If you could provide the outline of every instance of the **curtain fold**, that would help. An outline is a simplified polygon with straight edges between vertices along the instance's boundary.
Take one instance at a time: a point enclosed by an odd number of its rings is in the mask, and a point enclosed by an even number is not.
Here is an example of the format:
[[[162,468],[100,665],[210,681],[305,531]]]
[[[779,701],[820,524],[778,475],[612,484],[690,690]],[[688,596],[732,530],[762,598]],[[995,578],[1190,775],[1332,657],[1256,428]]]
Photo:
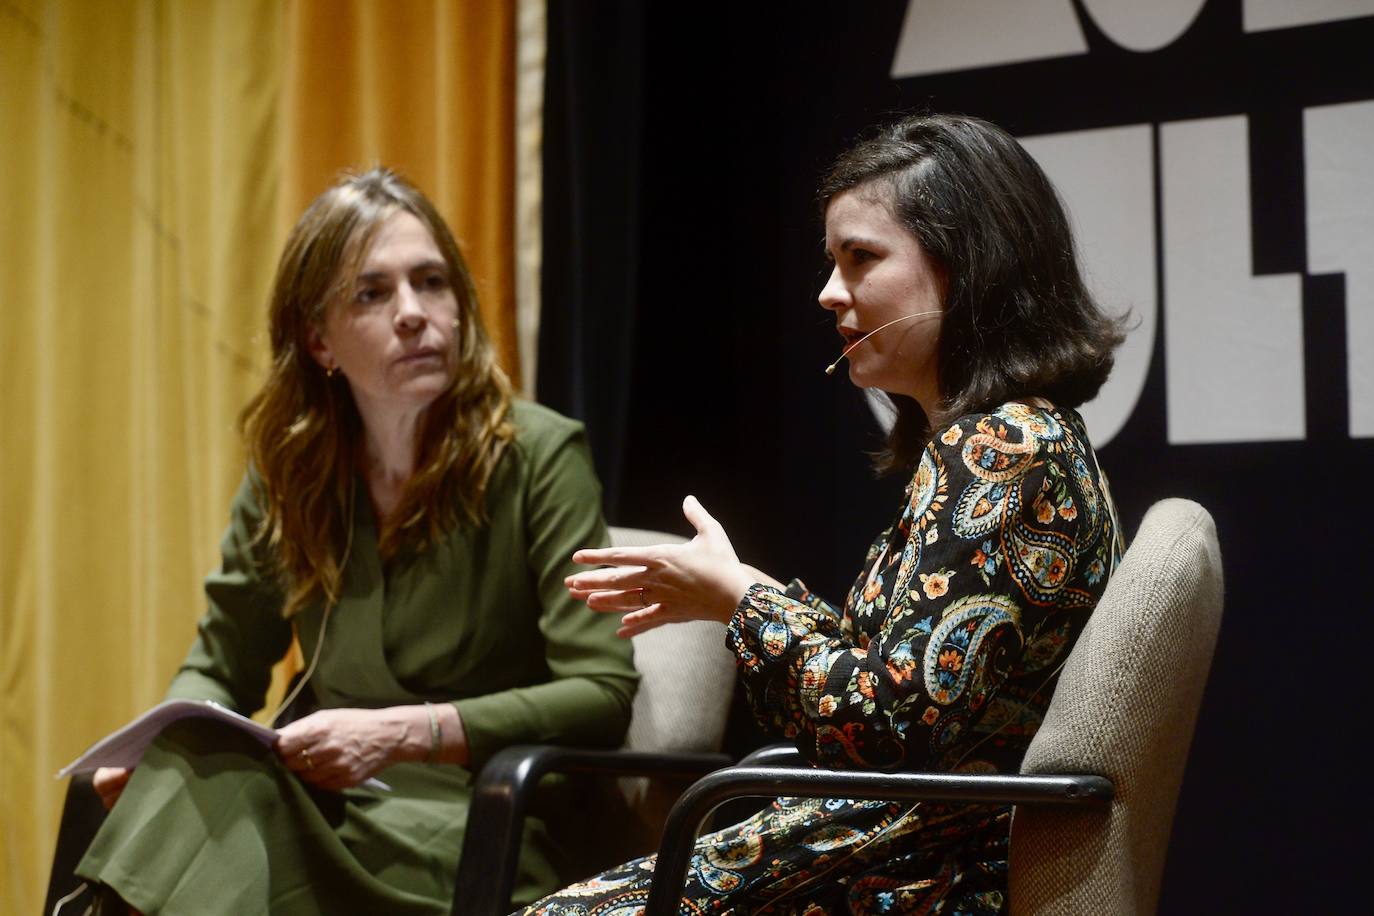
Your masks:
[[[505,367],[518,380],[512,269],[514,4],[213,0],[209,2],[0,0],[0,272],[0,703],[0,912],[39,911],[64,788],[51,775],[91,742],[158,700],[187,648],[203,605],[199,580],[217,561],[217,543],[244,460],[235,421],[267,365],[264,306],[280,245],[302,206],[344,170],[381,162],[398,167],[432,196],[464,244],[484,297],[484,312]]]
[[[616,522],[619,513],[635,353],[636,315],[639,304],[641,140],[645,115],[643,108],[645,9],[635,0],[600,4],[555,3],[548,5],[544,129],[543,249],[537,390],[541,402],[586,422],[609,520]]]

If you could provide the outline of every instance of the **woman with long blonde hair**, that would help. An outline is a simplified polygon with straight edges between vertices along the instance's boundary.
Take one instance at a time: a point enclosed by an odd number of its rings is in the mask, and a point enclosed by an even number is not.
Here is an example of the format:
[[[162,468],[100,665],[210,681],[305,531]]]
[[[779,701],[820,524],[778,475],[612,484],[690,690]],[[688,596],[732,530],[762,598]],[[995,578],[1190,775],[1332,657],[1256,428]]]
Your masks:
[[[101,769],[94,782],[111,812],[77,872],[142,913],[448,913],[472,775],[495,750],[522,741],[618,744],[627,723],[635,679],[628,646],[614,639],[614,625],[571,599],[562,586],[574,549],[606,542],[598,489],[581,425],[513,396],[481,326],[471,276],[448,228],[427,198],[392,172],[378,169],[339,182],[312,203],[291,233],[279,265],[269,310],[272,362],[269,378],[242,415],[250,466],[231,510],[221,566],[206,582],[208,610],[168,696],[207,699],[247,714],[262,705],[272,666],[298,637],[307,666],[276,746],[267,749],[231,729],[201,722],[170,727],[133,770]],[[530,900],[556,885],[549,836],[538,820],[527,824],[518,895]]]

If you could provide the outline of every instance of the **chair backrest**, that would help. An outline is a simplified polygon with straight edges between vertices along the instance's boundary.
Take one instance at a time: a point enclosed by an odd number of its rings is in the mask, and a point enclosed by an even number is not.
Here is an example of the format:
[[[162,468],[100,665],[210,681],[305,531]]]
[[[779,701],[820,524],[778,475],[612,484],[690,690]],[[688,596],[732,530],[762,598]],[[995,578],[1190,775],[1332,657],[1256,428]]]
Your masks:
[[[724,624],[707,621],[694,621],[661,627],[633,637],[635,664],[641,678],[623,748],[638,751],[715,751],[720,749],[735,684],[734,655],[726,648]],[[656,844],[663,820],[682,787],[644,779],[625,779],[620,782],[629,804],[643,823],[643,838],[649,848]],[[610,532],[612,546],[641,546],[685,542],[686,538],[662,532],[613,527]]]
[[[1028,749],[1021,771],[1031,773],[1092,773],[1111,778],[1117,794],[1108,809],[1090,810],[1020,807],[1014,813],[1010,855],[1010,902],[1013,913],[1056,914],[1108,913],[1125,915],[1154,913],[1179,788],[1220,624],[1222,605],[1222,568],[1214,523],[1204,508],[1188,500],[1166,499],[1152,506],[1064,667],[1043,724]]]

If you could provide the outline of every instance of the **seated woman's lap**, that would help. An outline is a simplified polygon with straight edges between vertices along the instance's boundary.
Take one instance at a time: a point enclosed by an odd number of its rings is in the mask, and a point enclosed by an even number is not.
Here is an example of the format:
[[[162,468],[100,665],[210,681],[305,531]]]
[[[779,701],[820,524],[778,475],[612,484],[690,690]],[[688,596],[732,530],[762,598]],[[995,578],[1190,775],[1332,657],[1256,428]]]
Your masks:
[[[696,913],[771,913],[920,912],[935,901],[958,898],[970,915],[1000,913],[1005,877],[997,871],[1005,862],[1009,809],[997,809],[815,799],[781,798],[751,819],[699,838],[682,894]],[[643,911],[653,876],[653,856],[628,862],[556,893],[523,911],[524,916],[633,916]]]
[[[457,858],[466,826],[470,773],[461,767],[401,763],[378,774],[389,790],[362,787],[337,794],[308,787],[289,771],[271,749],[229,726],[201,721],[172,725],[149,748],[76,872],[107,885],[138,910],[212,914],[375,912],[426,914],[450,912]],[[528,822],[517,889],[556,886],[542,822]]]

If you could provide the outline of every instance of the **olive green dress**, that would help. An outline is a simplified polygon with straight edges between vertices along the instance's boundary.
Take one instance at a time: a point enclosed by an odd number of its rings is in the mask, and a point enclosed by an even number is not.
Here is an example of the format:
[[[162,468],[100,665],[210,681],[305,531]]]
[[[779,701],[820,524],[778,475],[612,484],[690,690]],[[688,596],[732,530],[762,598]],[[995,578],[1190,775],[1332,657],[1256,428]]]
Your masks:
[[[448,912],[474,772],[501,747],[523,742],[618,745],[626,728],[636,678],[628,642],[615,637],[617,621],[570,600],[563,585],[574,549],[607,543],[598,486],[580,425],[534,404],[517,401],[512,412],[518,435],[495,470],[488,494],[489,523],[479,529],[461,525],[422,553],[403,554],[382,565],[370,504],[364,496],[355,507],[341,598],[325,619],[322,603],[304,609],[293,621],[307,661],[324,639],[310,684],[320,707],[380,707],[441,700],[455,703],[470,744],[471,766],[398,764],[377,774],[390,790],[362,787],[335,794],[307,787],[266,748],[222,726],[193,722],[170,728],[151,746],[77,871],[112,888],[146,914],[368,913],[411,914]],[[212,699],[244,713],[261,707],[273,665],[289,648],[293,625],[281,617],[284,596],[254,557],[253,536],[262,513],[247,479],[234,501],[220,569],[205,581],[209,606],[187,658],[167,696]],[[557,886],[557,852],[542,821],[532,819],[527,825],[516,897],[530,901]]]

